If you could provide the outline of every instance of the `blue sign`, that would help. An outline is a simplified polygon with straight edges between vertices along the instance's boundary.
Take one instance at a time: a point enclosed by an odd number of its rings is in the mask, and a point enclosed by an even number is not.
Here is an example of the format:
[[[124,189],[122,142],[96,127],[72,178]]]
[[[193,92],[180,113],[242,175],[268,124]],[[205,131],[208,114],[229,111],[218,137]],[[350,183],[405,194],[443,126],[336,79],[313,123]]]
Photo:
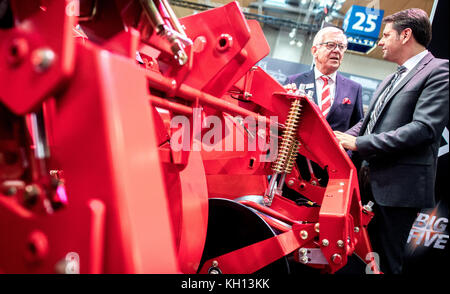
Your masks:
[[[344,20],[343,28],[345,33],[349,35],[354,35],[368,38],[373,39],[377,39],[379,35],[382,23],[382,19],[384,14],[384,10],[375,9],[361,6],[353,5],[350,9],[346,14]]]
[[[382,19],[385,11],[377,9],[353,5],[348,11],[345,16],[343,25],[343,29],[348,38],[348,50],[367,54],[369,52],[377,45],[377,42],[382,23]]]

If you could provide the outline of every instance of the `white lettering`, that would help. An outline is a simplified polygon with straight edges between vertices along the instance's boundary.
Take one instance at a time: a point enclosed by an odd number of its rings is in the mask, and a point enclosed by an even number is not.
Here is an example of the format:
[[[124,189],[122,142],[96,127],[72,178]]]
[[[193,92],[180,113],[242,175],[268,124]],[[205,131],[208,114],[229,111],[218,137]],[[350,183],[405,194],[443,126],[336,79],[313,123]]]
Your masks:
[[[447,243],[449,236],[449,235],[442,234],[438,234],[439,236],[438,240],[435,243],[433,247],[439,249],[445,249],[445,244]]]
[[[208,289],[210,292],[213,291],[215,285],[215,281],[205,281],[201,280],[199,281],[189,278],[187,279],[189,280],[183,280],[181,284],[181,288],[186,289]]]
[[[441,217],[435,222],[433,226],[433,230],[436,232],[444,232],[446,228],[448,223],[448,219],[443,217]],[[441,226],[441,222],[443,223]]]
[[[425,236],[424,246],[427,247],[428,247],[438,238],[438,234],[432,234],[434,235],[430,238],[431,233],[430,231],[426,231]]]

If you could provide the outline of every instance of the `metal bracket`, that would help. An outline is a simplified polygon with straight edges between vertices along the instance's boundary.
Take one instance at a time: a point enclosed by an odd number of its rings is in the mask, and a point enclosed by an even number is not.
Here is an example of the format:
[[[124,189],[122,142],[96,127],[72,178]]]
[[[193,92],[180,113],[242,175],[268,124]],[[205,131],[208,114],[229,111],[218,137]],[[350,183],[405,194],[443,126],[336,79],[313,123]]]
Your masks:
[[[320,248],[300,248],[299,251],[299,261],[304,264],[328,264],[328,262],[322,252]]]

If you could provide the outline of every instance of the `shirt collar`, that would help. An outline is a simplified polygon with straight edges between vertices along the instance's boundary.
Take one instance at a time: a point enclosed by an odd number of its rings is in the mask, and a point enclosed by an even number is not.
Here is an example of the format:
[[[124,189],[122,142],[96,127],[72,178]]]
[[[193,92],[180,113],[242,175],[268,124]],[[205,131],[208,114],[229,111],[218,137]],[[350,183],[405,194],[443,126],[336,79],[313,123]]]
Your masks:
[[[315,78],[316,80],[320,78],[320,77],[324,75],[324,74],[321,73],[317,68],[318,67],[314,67]],[[327,75],[334,83],[336,80],[337,71],[336,71],[331,74]]]
[[[428,50],[425,49],[425,50],[412,57],[405,62],[404,61],[403,67],[404,65],[407,69],[407,71],[409,71],[417,65],[423,57],[428,54]]]

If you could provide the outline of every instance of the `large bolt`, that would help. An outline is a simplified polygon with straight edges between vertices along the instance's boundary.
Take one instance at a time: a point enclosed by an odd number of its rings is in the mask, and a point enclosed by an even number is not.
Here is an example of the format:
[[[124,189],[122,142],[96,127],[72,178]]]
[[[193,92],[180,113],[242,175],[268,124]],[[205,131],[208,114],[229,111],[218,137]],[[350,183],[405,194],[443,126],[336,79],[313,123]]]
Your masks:
[[[301,263],[306,264],[307,264],[309,260],[307,256],[304,256],[299,259]]]
[[[314,228],[315,232],[319,233],[320,231],[320,224],[318,223],[317,222],[314,226]]]
[[[308,232],[304,230],[303,229],[300,233],[301,238],[304,240],[308,238]]]
[[[359,233],[360,230],[359,227],[354,227],[354,231],[355,233]]]
[[[372,212],[373,208],[372,208],[374,204],[372,201],[370,201],[365,205],[363,207],[364,209],[369,212]]]
[[[34,66],[36,72],[37,72],[41,73],[47,70],[53,63],[55,58],[55,54],[51,49],[47,48],[39,48],[41,49],[37,49],[32,52],[31,61]]]
[[[299,249],[299,253],[301,256],[305,256],[307,253],[307,249],[305,248],[301,248]]]
[[[249,100],[252,96],[252,94],[247,92],[245,92],[244,97],[244,99]]]
[[[198,36],[193,42],[193,49],[195,53],[199,53],[203,51],[205,49],[207,42],[206,38],[203,36]]]
[[[332,259],[333,263],[338,264],[340,264],[342,262],[342,258],[340,254],[334,254],[332,257]]]
[[[218,269],[218,264],[219,264],[217,260],[213,260],[212,262],[212,266],[208,271],[209,274],[221,274],[221,272],[219,268]]]
[[[322,241],[322,245],[325,246],[325,247],[329,245],[329,241],[327,239],[323,239]]]
[[[80,272],[79,256],[78,253],[74,252],[70,252],[66,254],[65,258],[59,260],[55,265],[55,272],[58,274],[79,274]]]
[[[337,246],[342,248],[344,245],[344,241],[342,240],[338,240],[337,242]]]

